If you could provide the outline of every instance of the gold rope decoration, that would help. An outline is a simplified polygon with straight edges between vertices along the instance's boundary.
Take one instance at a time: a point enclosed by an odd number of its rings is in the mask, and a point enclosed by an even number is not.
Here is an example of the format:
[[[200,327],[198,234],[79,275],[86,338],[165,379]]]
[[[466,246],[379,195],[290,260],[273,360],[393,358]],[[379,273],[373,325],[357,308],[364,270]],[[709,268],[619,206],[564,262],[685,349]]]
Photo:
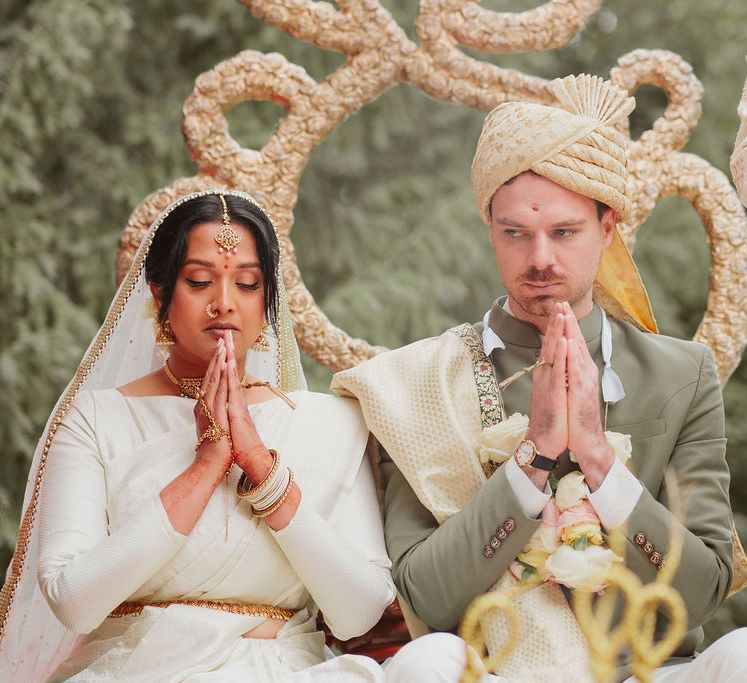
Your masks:
[[[666,561],[653,582],[644,585],[635,573],[622,564],[616,564],[611,568],[607,587],[602,595],[596,597],[590,591],[573,591],[572,609],[587,641],[590,657],[590,674],[601,683],[613,681],[620,654],[627,645],[631,648],[631,671],[641,683],[651,683],[654,672],[674,650],[681,641],[687,629],[687,612],[681,596],[671,585],[682,556],[683,536],[677,521],[683,517],[680,493],[674,474],[668,470],[665,475],[665,487],[670,496],[673,521]],[[477,597],[468,607],[460,626],[460,635],[477,654],[477,658],[469,648],[461,683],[477,683],[485,668],[491,673],[508,657],[518,644],[520,633],[520,618],[514,606],[514,596],[537,585],[536,581],[525,584],[518,583],[502,593],[491,592]],[[503,612],[510,624],[505,646],[491,658],[485,658],[485,646],[479,620],[494,609]],[[620,528],[608,536],[609,547],[620,557],[624,557],[628,542]],[[668,626],[658,641],[655,637],[656,615],[662,609],[668,614]],[[612,623],[617,599],[624,597],[625,607],[621,620],[613,627]]]
[[[632,571],[621,565],[612,567],[609,578],[609,586],[603,595],[594,600],[593,594],[583,591],[574,591],[573,607],[575,615],[589,645],[591,674],[599,682],[613,681],[618,661],[618,657],[626,645],[630,646],[632,655],[631,668],[634,675],[644,683],[651,681],[653,673],[674,650],[681,641],[686,631],[687,613],[681,597],[675,589],[657,578],[655,582],[644,585]],[[661,640],[655,640],[654,633],[657,612],[662,608],[669,614],[669,625]],[[611,626],[615,602],[619,594],[625,597],[625,609],[623,617],[617,625]]]
[[[300,178],[316,146],[345,119],[395,84],[408,82],[437,99],[487,111],[510,99],[552,103],[546,80],[484,62],[465,54],[460,47],[497,54],[543,50],[567,44],[587,23],[603,0],[551,0],[526,12],[497,12],[482,8],[476,0],[421,0],[415,26],[418,43],[412,41],[378,0],[341,0],[337,3],[303,0],[242,0],[253,16],[321,49],[343,52],[347,61],[320,83],[280,55],[246,50],[199,76],[184,106],[184,134],[198,173],[152,193],[134,210],[119,242],[118,273],[121,278],[150,221],[172,200],[190,191],[222,186],[246,190],[256,197],[275,219],[286,257],[283,274],[300,349],[333,371],[348,368],[382,350],[337,328],[320,310],[301,278],[290,237]],[[678,194],[692,203],[703,222],[711,248],[711,283],[706,311],[695,337],[713,348],[719,379],[723,384],[738,365],[747,340],[747,309],[740,304],[747,296],[747,280],[739,270],[747,258],[747,218],[738,197],[724,174],[700,158],[680,152],[700,116],[702,88],[687,62],[669,51],[637,50],[621,57],[609,78],[632,94],[643,84],[654,84],[666,93],[669,103],[664,113],[637,141],[630,140],[630,165],[634,204],[632,217],[620,230],[631,251],[637,230],[660,198]],[[230,136],[226,114],[235,104],[251,100],[273,100],[287,111],[260,151],[243,148]]]
[[[677,521],[684,518],[679,487],[672,471],[668,469],[664,476],[665,486],[670,498],[673,521],[666,561],[659,569],[654,582],[644,585],[635,573],[623,565],[615,565],[610,573],[609,585],[604,594],[595,600],[590,592],[574,591],[573,609],[580,626],[588,641],[592,674],[597,681],[613,681],[618,656],[626,645],[630,646],[632,656],[631,665],[632,673],[643,683],[649,683],[655,671],[674,650],[681,641],[687,629],[687,614],[682,596],[670,585],[682,557],[683,535]],[[627,542],[621,528],[609,535],[609,545],[618,556],[624,557]],[[655,639],[656,614],[661,608],[669,614],[668,626],[659,640]],[[613,629],[611,625],[616,601],[622,594],[626,607],[621,620]]]
[[[501,592],[493,591],[480,595],[470,603],[460,623],[459,634],[467,646],[466,668],[459,683],[478,683],[485,670],[491,672],[496,670],[510,655],[518,644],[521,631],[520,618],[515,606],[514,600],[516,596],[538,585],[538,580],[531,580],[524,583],[518,582],[509,589]],[[502,612],[508,621],[509,629],[503,647],[486,658],[486,647],[480,621],[487,614],[495,611]]]

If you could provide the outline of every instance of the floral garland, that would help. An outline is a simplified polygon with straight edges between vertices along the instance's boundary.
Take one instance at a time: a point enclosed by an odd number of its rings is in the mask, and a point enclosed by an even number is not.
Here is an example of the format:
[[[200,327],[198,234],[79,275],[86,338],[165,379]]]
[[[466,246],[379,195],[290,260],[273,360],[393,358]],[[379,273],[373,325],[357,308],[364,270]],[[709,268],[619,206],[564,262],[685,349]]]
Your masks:
[[[542,524],[509,567],[511,574],[521,582],[551,581],[571,588],[600,592],[607,586],[606,579],[613,563],[623,560],[605,545],[605,538],[598,515],[588,498],[589,491],[582,471],[572,471],[556,481],[550,475],[553,495],[544,508],[542,514]],[[482,430],[480,441],[480,461],[485,466],[496,467],[512,457],[520,441],[525,438],[529,422],[527,415],[516,413],[506,419]],[[605,431],[606,440],[615,455],[624,465],[630,457],[632,448],[629,435]]]

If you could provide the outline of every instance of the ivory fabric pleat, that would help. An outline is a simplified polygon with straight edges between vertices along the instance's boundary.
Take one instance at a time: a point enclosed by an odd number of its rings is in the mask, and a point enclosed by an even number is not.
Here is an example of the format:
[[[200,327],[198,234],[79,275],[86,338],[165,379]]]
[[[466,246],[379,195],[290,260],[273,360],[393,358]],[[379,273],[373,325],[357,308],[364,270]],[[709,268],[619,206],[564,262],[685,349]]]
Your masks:
[[[355,402],[308,392],[294,392],[295,412],[279,398],[250,408],[263,442],[279,451],[284,461],[293,467],[303,498],[296,516],[287,528],[275,533],[253,515],[249,506],[234,494],[240,470],[231,468],[228,494],[219,484],[193,531],[185,537],[172,529],[157,493],[194,460],[195,432],[192,400],[178,397],[125,397],[116,390],[82,392],[65,419],[51,455],[41,507],[39,580],[54,612],[69,629],[89,632],[52,679],[140,681],[289,680],[378,681],[382,670],[373,660],[352,656],[332,658],[315,626],[317,607],[321,607],[332,630],[347,638],[364,632],[374,624],[394,596],[370,465],[364,455],[368,434]],[[145,608],[141,614],[107,619],[108,612],[123,601],[206,600],[272,605],[299,611],[272,641],[240,637],[264,619],[186,605]],[[223,538],[228,500],[228,541]]]

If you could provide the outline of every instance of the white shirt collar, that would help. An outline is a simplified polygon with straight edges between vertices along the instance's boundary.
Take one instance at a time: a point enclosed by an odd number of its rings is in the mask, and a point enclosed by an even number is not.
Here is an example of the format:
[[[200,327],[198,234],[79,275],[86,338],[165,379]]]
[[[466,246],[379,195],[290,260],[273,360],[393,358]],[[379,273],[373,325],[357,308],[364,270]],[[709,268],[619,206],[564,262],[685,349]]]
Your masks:
[[[490,328],[489,323],[490,310],[488,310],[483,317],[483,323],[482,340],[484,352],[488,358],[492,352],[492,351],[499,348],[505,350],[506,346],[500,337]]]

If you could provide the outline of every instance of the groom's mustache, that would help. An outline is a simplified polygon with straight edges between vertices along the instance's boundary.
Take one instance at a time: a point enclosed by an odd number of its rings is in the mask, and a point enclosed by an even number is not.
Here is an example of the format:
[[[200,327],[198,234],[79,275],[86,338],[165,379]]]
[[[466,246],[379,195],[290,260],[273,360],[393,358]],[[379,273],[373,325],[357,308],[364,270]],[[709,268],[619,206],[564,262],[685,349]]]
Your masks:
[[[564,278],[555,272],[552,267],[547,268],[542,270],[532,267],[525,272],[520,278],[522,281],[538,283],[547,282],[561,282]]]

